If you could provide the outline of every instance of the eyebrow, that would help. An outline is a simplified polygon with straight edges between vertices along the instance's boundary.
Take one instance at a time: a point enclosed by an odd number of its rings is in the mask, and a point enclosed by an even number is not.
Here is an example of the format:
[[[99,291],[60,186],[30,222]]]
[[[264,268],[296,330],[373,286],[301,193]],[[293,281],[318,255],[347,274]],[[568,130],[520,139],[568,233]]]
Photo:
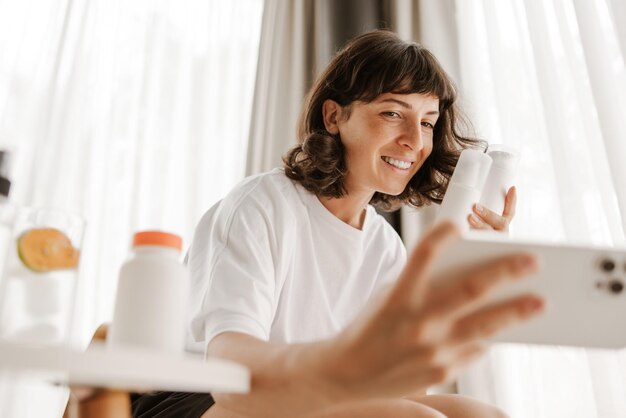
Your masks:
[[[392,98],[388,98],[388,99],[381,100],[381,103],[387,102],[391,102],[396,103],[400,105],[405,108],[412,110],[412,106],[410,104],[400,100]],[[429,115],[439,115],[439,111],[430,111],[425,114]]]

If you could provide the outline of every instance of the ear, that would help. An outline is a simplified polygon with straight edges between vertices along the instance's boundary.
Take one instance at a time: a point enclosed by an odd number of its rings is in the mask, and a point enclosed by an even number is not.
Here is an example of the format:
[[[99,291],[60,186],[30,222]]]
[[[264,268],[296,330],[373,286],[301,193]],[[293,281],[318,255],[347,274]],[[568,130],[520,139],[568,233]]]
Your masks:
[[[338,103],[330,99],[328,99],[323,102],[322,109],[323,119],[326,130],[331,134],[335,135],[339,133],[338,120],[340,119],[341,111],[341,107]]]

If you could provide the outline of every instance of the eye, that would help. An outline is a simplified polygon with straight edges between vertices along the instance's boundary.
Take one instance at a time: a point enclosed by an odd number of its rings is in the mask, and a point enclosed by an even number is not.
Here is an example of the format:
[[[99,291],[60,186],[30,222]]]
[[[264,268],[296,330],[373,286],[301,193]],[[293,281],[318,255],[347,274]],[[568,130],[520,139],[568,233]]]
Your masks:
[[[394,111],[384,111],[386,112],[382,112],[382,116],[383,115],[390,118],[400,118],[400,114]]]
[[[421,121],[421,125],[424,127],[431,129],[431,130],[434,129],[434,125],[431,123],[427,121],[423,121],[422,123]]]

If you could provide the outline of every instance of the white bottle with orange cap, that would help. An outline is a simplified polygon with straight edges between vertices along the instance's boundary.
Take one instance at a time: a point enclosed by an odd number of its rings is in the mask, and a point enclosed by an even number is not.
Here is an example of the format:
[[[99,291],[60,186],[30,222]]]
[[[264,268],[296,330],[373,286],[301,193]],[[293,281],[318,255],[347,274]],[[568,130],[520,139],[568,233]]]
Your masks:
[[[108,346],[132,346],[176,354],[182,353],[184,348],[184,334],[186,315],[186,307],[190,280],[188,270],[179,260],[182,247],[182,239],[176,235],[159,231],[142,231],[134,235],[131,257],[121,267],[115,303],[113,318],[107,340]]]

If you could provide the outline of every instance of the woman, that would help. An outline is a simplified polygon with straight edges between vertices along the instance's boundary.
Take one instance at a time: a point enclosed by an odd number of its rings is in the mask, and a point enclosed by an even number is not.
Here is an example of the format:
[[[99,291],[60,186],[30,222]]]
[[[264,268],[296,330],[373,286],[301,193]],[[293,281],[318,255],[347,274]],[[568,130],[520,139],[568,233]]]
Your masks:
[[[506,257],[474,269],[452,285],[438,290],[429,286],[429,266],[459,234],[453,225],[444,223],[431,230],[408,259],[400,238],[369,204],[391,209],[405,203],[418,207],[433,202],[440,202],[461,149],[478,143],[459,134],[454,87],[432,54],[417,44],[404,42],[391,32],[374,31],[353,39],[334,58],[312,88],[302,114],[299,131],[300,144],[286,154],[284,168],[248,178],[205,214],[198,226],[187,259],[193,278],[190,348],[243,363],[252,371],[252,389],[249,395],[157,394],[135,402],[135,416],[155,416],[156,411],[168,410],[173,417],[195,408],[194,416],[217,418],[254,417],[502,417],[503,413],[493,407],[459,396],[424,396],[427,387],[447,380],[484,351],[483,339],[508,326],[523,321],[542,311],[542,300],[529,294],[487,309],[482,305],[485,292],[535,270],[535,260],[524,254]],[[516,191],[510,190],[503,215],[477,209],[469,220],[475,228],[506,229],[513,215]]]

